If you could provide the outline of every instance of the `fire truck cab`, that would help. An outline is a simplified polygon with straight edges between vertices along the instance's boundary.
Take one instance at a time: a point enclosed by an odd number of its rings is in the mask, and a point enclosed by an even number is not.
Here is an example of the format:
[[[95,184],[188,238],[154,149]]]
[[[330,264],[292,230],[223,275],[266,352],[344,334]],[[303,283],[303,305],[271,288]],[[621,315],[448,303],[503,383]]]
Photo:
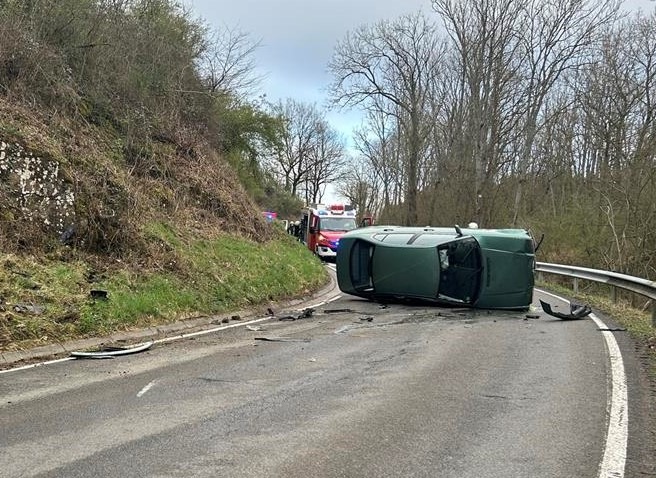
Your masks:
[[[357,228],[355,207],[342,204],[313,204],[302,209],[300,229],[300,239],[308,248],[322,259],[335,258],[340,239],[344,233]]]

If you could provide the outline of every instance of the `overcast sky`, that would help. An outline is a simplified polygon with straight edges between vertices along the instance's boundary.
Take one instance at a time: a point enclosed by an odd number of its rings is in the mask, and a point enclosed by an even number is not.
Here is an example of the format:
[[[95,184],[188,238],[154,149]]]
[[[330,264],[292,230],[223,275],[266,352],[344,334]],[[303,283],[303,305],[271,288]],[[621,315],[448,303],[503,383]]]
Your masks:
[[[332,79],[326,70],[336,42],[344,38],[346,33],[364,24],[372,24],[383,19],[392,19],[421,10],[428,15],[434,14],[429,0],[184,0],[185,4],[192,8],[192,13],[217,31],[227,27],[249,33],[253,39],[262,42],[256,53],[256,61],[261,73],[267,75],[261,84],[262,92],[273,102],[289,98],[323,106],[326,100],[326,88]],[[333,127],[349,139],[352,129],[360,124],[360,115],[356,112],[331,112],[328,117]],[[624,4],[626,8],[651,12],[656,4],[653,0],[625,0]]]
[[[263,93],[272,101],[289,98],[323,106],[326,98],[325,90],[331,79],[326,69],[337,41],[343,39],[347,33],[364,24],[371,24],[383,19],[395,19],[402,15],[420,11],[431,12],[430,0],[185,0],[196,15],[214,28],[220,29],[226,26],[248,32],[254,40],[261,40],[261,45],[257,52],[257,62],[262,73],[267,75],[262,84]],[[355,114],[340,114],[330,113],[331,124],[346,136],[359,124],[359,116]]]

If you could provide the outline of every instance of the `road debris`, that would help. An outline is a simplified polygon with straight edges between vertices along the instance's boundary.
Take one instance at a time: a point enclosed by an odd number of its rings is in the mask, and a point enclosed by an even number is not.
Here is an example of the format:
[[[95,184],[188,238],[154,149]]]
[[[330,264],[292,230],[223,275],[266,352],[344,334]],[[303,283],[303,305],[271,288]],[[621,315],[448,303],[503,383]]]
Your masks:
[[[28,303],[18,303],[14,304],[12,308],[14,312],[28,314],[37,315],[41,315],[45,312],[46,308],[44,306],[38,305],[32,303],[26,304]]]
[[[549,315],[559,318],[563,320],[576,320],[581,319],[589,315],[592,311],[588,304],[584,305],[572,303],[570,305],[570,313],[566,314],[558,312],[553,311],[550,304],[549,304],[541,300],[540,301],[543,311]]]
[[[349,308],[344,308],[340,309],[325,309],[324,312],[325,313],[329,314],[334,313],[349,313],[353,312],[353,310]]]
[[[295,316],[291,315],[286,315],[278,318],[279,321],[291,321],[298,320],[311,317],[314,313],[314,309],[312,308],[305,308],[299,315]]]
[[[260,327],[256,326],[246,325],[246,328],[251,331],[261,331],[264,330]]]
[[[309,342],[312,341],[308,338],[302,338],[282,337],[255,337],[254,340],[262,341],[279,342]]]
[[[90,291],[90,296],[95,300],[108,300],[108,292],[104,290],[93,289],[91,290]]]

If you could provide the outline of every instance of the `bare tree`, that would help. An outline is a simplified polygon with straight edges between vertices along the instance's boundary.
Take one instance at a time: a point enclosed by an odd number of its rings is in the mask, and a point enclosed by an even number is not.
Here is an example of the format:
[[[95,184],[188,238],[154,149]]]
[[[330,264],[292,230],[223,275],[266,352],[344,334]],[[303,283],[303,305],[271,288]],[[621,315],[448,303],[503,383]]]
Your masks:
[[[346,156],[345,140],[335,130],[331,128],[326,120],[322,119],[317,121],[316,132],[316,137],[310,155],[310,161],[308,165],[307,177],[304,185],[306,202],[321,203],[327,185],[339,180],[343,174],[346,163]]]
[[[372,212],[378,216],[389,213],[391,205],[397,206],[402,202],[403,168],[399,158],[399,144],[396,125],[394,117],[379,109],[370,108],[363,126],[354,132],[354,147],[358,154],[358,159],[368,171],[367,181],[372,187],[371,193],[374,197],[369,208],[376,207]]]
[[[252,95],[264,77],[256,72],[255,52],[260,45],[260,41],[254,41],[248,33],[231,28],[210,32],[206,46],[199,57],[198,66],[199,72],[209,92],[215,94],[229,94],[235,97],[242,98]]]
[[[313,158],[313,151],[320,115],[315,106],[289,99],[284,102],[280,101],[272,107],[272,113],[280,119],[280,129],[279,134],[280,142],[276,149],[268,156],[268,166],[271,172],[284,187],[284,189],[294,195],[298,195],[301,186],[306,179],[309,166]]]
[[[279,144],[268,156],[266,162],[269,170],[286,191],[302,198],[308,203],[321,201],[327,185],[339,179],[343,171],[346,159],[345,141],[328,123],[323,112],[314,105],[288,99],[285,103],[280,102],[272,107],[272,113],[280,119]]]
[[[433,0],[433,7],[441,15],[455,47],[455,54],[450,65],[453,77],[447,86],[450,101],[448,153],[451,158],[458,158],[461,173],[457,179],[462,186],[460,195],[465,202],[465,212],[480,224],[490,219],[494,181],[504,161],[503,152],[513,133],[520,99],[517,95],[515,53],[517,49],[517,19],[524,2],[515,0],[462,1],[450,0]]]
[[[597,240],[594,249],[608,269],[651,277],[656,271],[653,251],[656,246],[656,153],[654,105],[656,93],[656,19],[653,15],[649,18],[637,17],[607,34],[599,62],[585,70],[578,78],[578,103],[583,121],[579,128],[585,133],[586,154],[580,158],[588,181],[597,194],[590,214],[598,218]]]
[[[373,26],[364,26],[349,34],[337,44],[329,69],[335,78],[331,86],[331,99],[335,104],[345,107],[360,106],[366,108],[380,109],[395,117],[406,148],[403,156],[404,164],[406,224],[417,223],[417,199],[421,156],[431,123],[425,116],[426,106],[429,100],[433,83],[439,76],[439,67],[444,47],[438,36],[436,26],[423,15],[419,13],[400,18],[396,21],[383,21]]]
[[[377,192],[380,186],[380,180],[366,162],[356,160],[351,168],[348,169],[338,187],[338,192],[347,199],[350,204],[356,207],[360,219],[365,215],[375,215],[379,221],[378,212],[380,209]]]

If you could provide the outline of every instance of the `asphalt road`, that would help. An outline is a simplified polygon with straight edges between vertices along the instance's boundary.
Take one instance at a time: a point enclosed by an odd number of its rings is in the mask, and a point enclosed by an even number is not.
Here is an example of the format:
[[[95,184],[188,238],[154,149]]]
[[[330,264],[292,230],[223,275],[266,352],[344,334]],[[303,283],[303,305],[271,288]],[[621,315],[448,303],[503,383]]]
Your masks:
[[[268,320],[155,346],[148,351],[113,359],[68,361],[0,375],[0,477],[46,476],[57,477],[119,476],[182,477],[597,477],[608,446],[612,366],[606,339],[593,320],[563,321],[541,314],[536,320],[521,313],[464,310],[397,304],[387,306],[347,297],[316,307],[313,316],[289,322],[277,320],[284,312]],[[627,471],[613,476],[636,476],[643,468],[638,440],[630,438]],[[620,420],[626,420],[627,408],[622,408]]]

